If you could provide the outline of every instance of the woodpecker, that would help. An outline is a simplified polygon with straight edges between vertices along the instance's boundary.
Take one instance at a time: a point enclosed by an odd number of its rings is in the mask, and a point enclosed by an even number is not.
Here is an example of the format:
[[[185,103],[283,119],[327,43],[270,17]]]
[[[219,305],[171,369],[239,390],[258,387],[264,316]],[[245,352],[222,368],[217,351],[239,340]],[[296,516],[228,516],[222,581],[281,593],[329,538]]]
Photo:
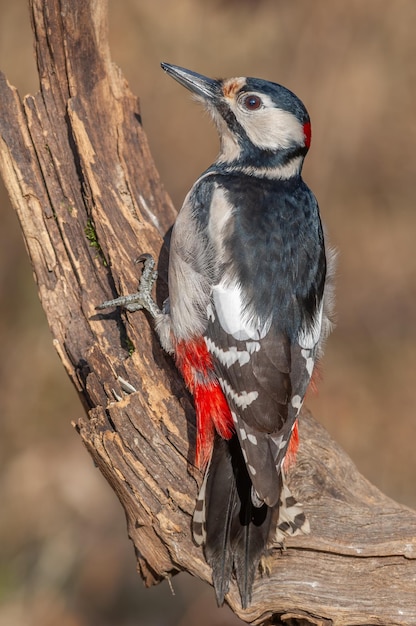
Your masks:
[[[211,567],[218,605],[222,605],[234,574],[244,608],[250,603],[253,583],[261,558],[285,537],[309,532],[308,519],[287,486],[286,473],[298,445],[298,418],[313,372],[331,328],[333,256],[325,244],[317,201],[301,177],[303,162],[312,141],[309,115],[298,97],[283,86],[257,78],[241,77],[218,80],[163,62],[162,68],[197,97],[211,115],[220,136],[220,150],[216,161],[193,183],[172,230],[169,265],[169,298],[161,312],[149,295],[156,277],[153,258],[144,254],[145,265],[138,293],[103,303],[100,308],[121,304],[131,311],[143,308],[151,312],[163,348],[172,354],[194,399],[197,425],[195,464],[205,472],[193,518],[193,540],[204,547],[205,558]]]

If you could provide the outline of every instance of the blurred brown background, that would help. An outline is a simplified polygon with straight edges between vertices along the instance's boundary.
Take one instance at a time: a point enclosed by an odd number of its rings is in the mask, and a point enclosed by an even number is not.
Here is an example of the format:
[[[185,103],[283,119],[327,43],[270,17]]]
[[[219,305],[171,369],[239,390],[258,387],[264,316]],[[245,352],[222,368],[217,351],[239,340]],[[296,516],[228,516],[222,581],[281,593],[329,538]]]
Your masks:
[[[414,508],[416,504],[415,412],[412,393],[416,385],[416,220],[415,201],[416,3],[412,0],[339,0],[333,3],[326,0],[193,0],[110,0],[110,36],[113,59],[121,66],[133,91],[140,94],[144,124],[162,177],[178,208],[189,186],[217,153],[217,137],[208,119],[191,100],[188,93],[158,69],[162,59],[214,76],[255,75],[285,84],[299,95],[312,114],[313,144],[305,166],[304,177],[317,195],[331,240],[340,252],[337,285],[338,327],[328,343],[319,395],[309,399],[309,406],[372,482],[392,497]],[[0,626],[153,626],[230,625],[240,623],[227,609],[216,610],[212,590],[183,574],[173,579],[174,597],[166,583],[145,592],[135,570],[134,552],[126,536],[123,514],[113,493],[93,465],[69,422],[81,415],[82,407],[56,356],[36,292],[16,218],[1,187],[0,272],[0,342],[2,354],[0,365],[1,430],[0,447]],[[23,95],[38,89],[26,0],[0,0],[0,68]]]

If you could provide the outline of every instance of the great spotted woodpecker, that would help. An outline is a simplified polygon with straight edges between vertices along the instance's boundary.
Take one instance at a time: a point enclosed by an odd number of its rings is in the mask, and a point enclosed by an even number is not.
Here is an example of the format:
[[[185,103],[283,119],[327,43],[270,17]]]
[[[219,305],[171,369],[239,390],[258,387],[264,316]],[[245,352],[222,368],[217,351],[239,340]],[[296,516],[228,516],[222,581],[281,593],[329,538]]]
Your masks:
[[[103,303],[100,308],[121,304],[130,310],[149,309],[164,349],[172,353],[195,402],[197,429],[196,464],[205,471],[193,518],[194,541],[204,546],[205,558],[211,567],[218,605],[222,605],[234,572],[244,608],[250,603],[253,582],[260,560],[266,550],[287,536],[309,531],[309,523],[285,482],[285,472],[296,451],[298,440],[298,416],[324,341],[330,331],[332,255],[326,251],[317,201],[300,176],[311,138],[310,118],[303,104],[293,93],[281,85],[254,78],[211,79],[186,69],[164,63],[161,68],[196,95],[212,116],[220,136],[220,152],[215,162],[199,177],[188,194],[174,226],[170,246],[169,277],[169,299],[161,312],[149,295],[156,276],[153,259],[147,257],[139,293]]]

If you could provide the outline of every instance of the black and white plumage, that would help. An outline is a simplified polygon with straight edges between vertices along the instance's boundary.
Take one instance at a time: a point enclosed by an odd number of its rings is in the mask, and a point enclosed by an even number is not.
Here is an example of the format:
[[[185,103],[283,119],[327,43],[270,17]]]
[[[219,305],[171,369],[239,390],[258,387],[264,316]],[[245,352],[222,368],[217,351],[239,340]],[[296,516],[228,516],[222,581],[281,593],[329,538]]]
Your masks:
[[[197,180],[187,196],[172,231],[169,268],[169,307],[163,312],[152,311],[163,347],[174,355],[195,400],[198,427],[196,461],[202,467],[207,467],[194,515],[193,529],[196,542],[204,545],[205,557],[211,566],[218,604],[222,604],[234,572],[244,607],[250,602],[253,583],[261,555],[286,535],[310,531],[307,519],[284,481],[288,450],[296,448],[297,420],[316,363],[330,329],[333,255],[327,253],[316,199],[301,177],[302,164],[310,144],[310,120],[303,103],[283,86],[255,78],[211,79],[177,66],[162,64],[163,69],[195,95],[211,114],[220,136],[220,152],[215,162]],[[139,292],[137,308],[149,306]]]

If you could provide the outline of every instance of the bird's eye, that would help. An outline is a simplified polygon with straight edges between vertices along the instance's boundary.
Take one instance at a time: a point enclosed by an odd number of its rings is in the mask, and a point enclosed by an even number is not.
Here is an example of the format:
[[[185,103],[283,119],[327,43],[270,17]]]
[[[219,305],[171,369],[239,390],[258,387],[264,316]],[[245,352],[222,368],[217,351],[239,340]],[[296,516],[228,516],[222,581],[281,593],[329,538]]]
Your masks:
[[[248,95],[243,98],[242,103],[244,107],[248,110],[253,111],[258,109],[262,106],[262,102],[261,98],[255,95]]]

